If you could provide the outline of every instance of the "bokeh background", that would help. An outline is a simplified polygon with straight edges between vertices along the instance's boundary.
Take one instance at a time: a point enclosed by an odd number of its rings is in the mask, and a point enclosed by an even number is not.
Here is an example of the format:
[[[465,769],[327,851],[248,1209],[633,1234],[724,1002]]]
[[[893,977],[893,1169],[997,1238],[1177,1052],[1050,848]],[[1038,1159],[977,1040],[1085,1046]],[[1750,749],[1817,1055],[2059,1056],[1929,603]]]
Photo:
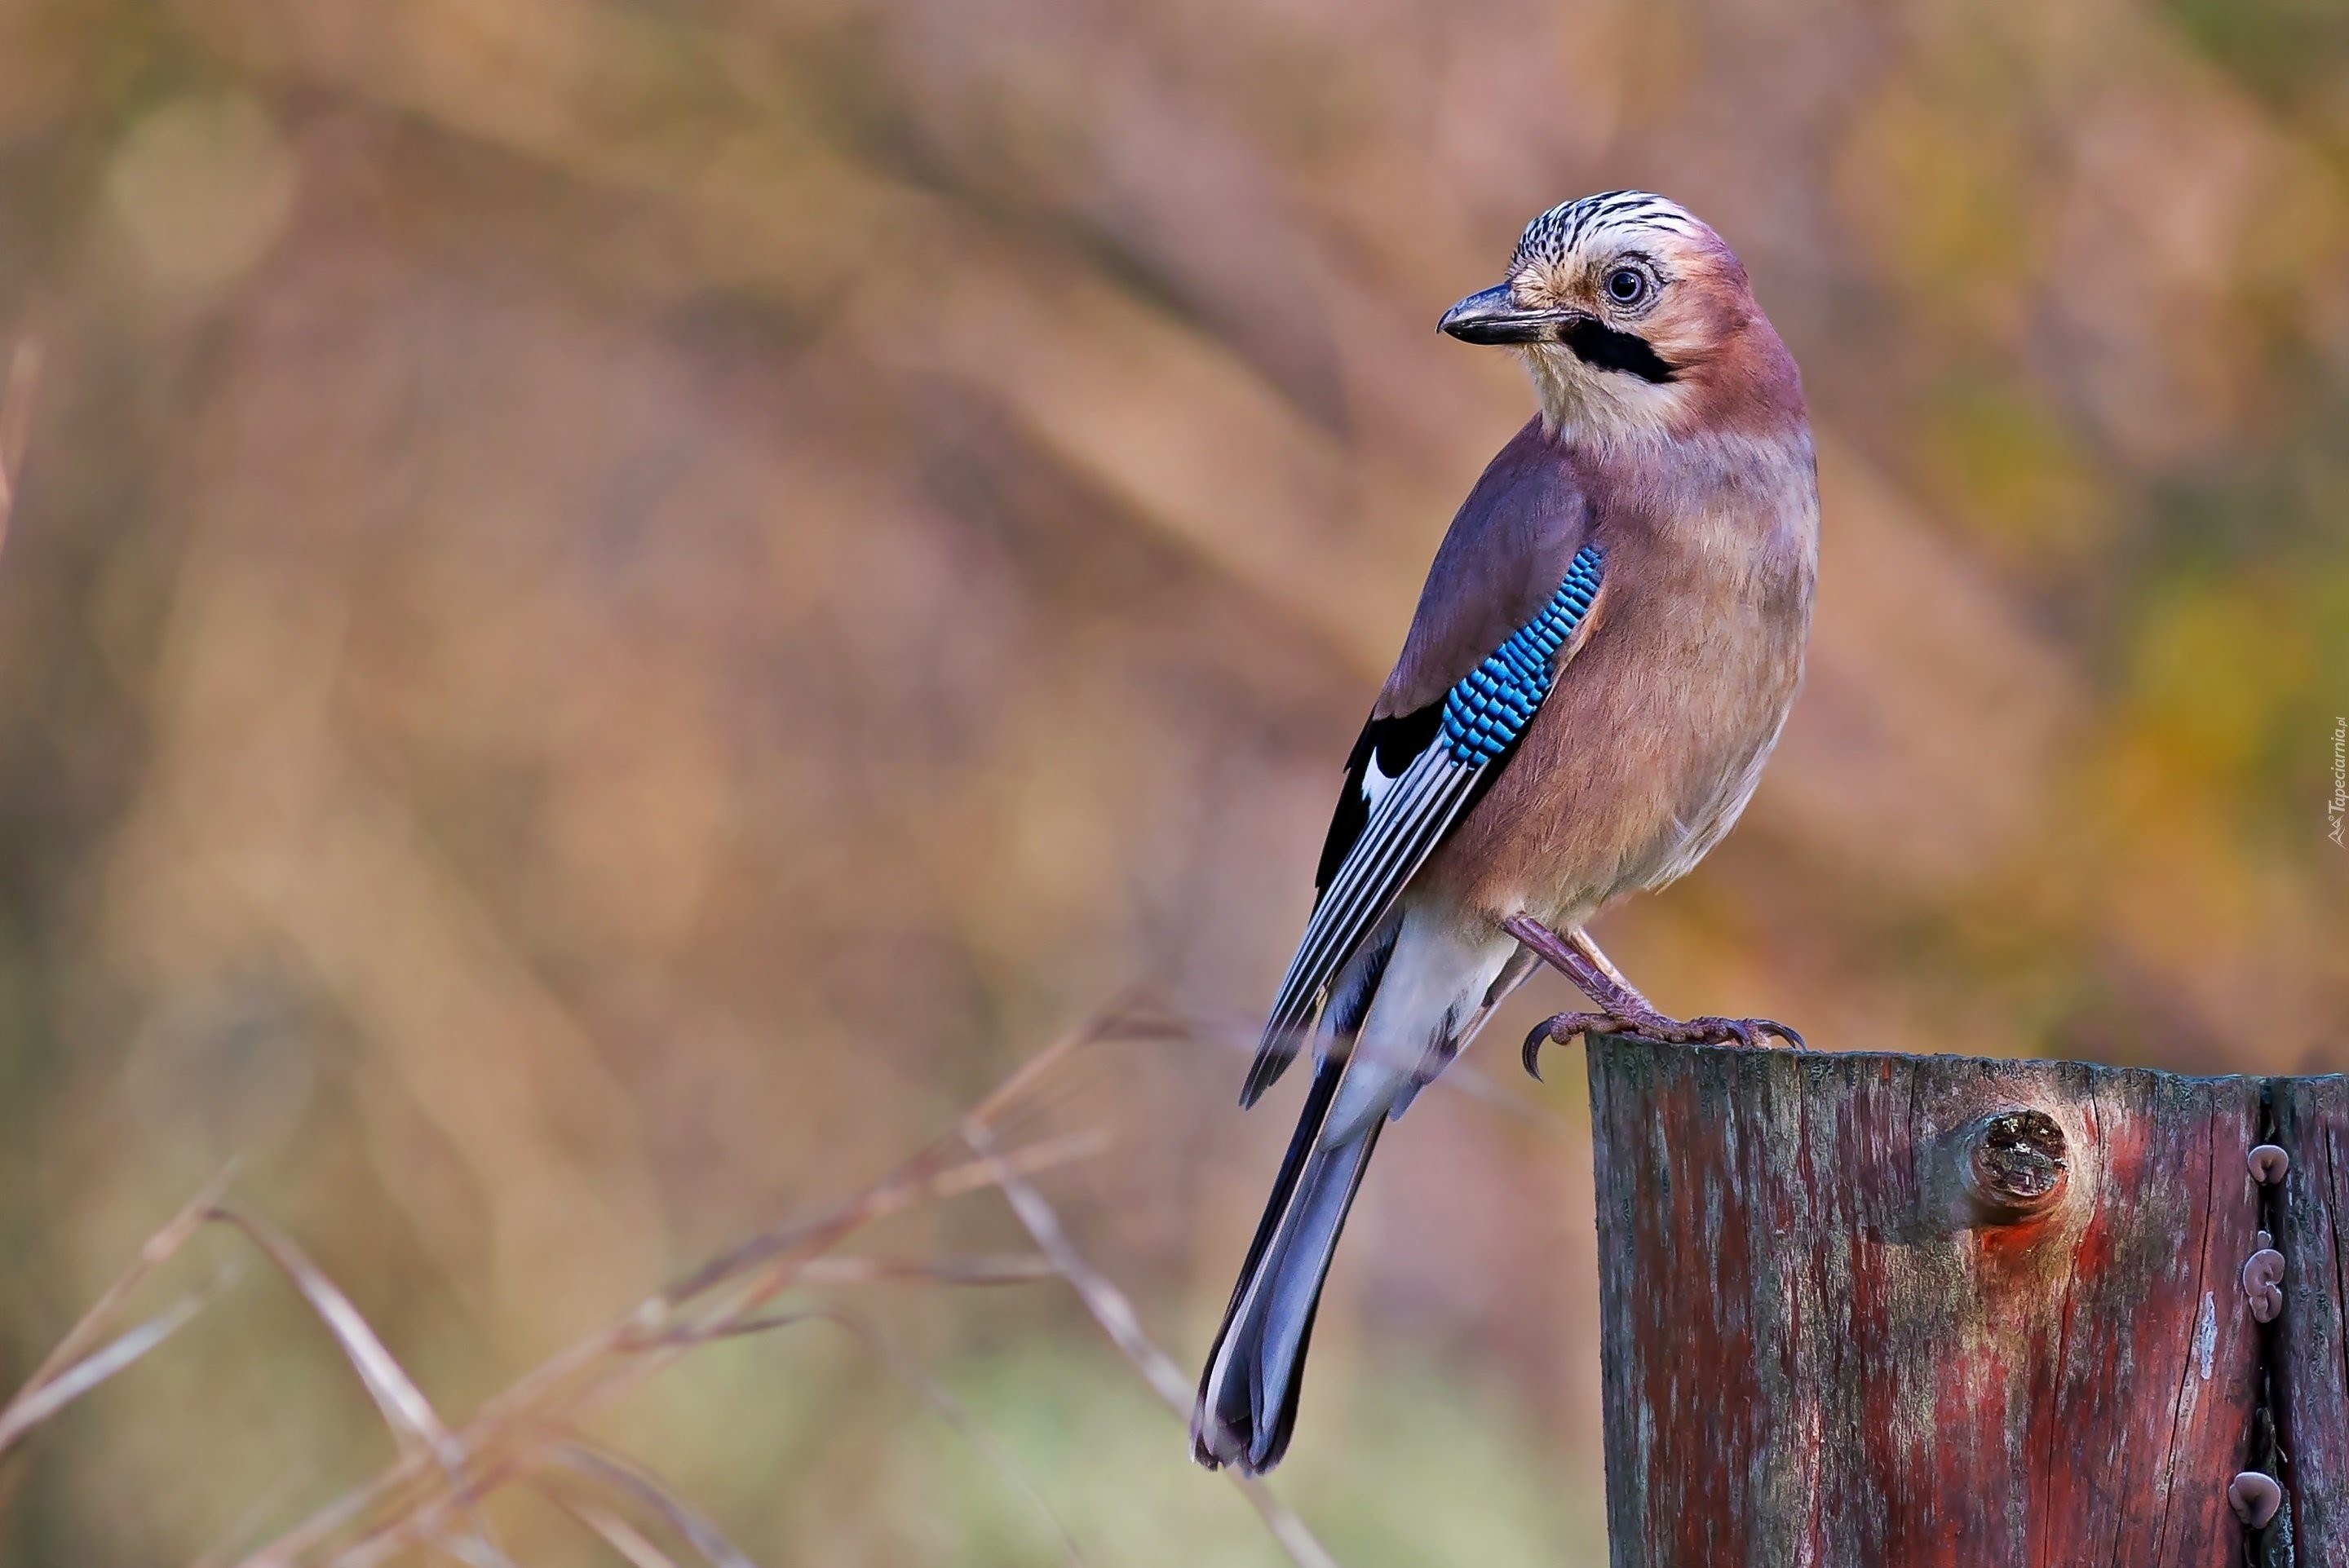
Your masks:
[[[1077,1240],[1186,1364],[1211,1332],[1299,1091],[1236,1112],[1244,1037],[1299,929],[1330,791],[1451,507],[1531,405],[1515,366],[1430,330],[1445,304],[1495,280],[1521,223],[1563,197],[1627,184],[1673,193],[1728,235],[1806,369],[1821,438],[1826,568],[1808,688],[1746,823],[1693,879],[1602,925],[1614,954],[1668,1008],[1784,1016],[1826,1047],[2059,1055],[2202,1071],[2349,1067],[2349,854],[2325,839],[2335,720],[2349,707],[2349,12],[2333,0],[6,0],[0,4],[0,340],[37,336],[47,363],[0,584],[0,1387],[17,1383],[159,1222],[232,1157],[239,1200],[298,1236],[452,1415],[722,1243],[866,1182],[1018,1061],[1135,984],[1202,1022],[1195,1041],[1088,1050],[1054,1113],[1116,1144],[1043,1180]],[[1496,1050],[1568,994],[1545,977],[1386,1143],[1338,1265],[1285,1493],[1349,1564],[1602,1563],[1588,1119],[1571,1060],[1533,1087]],[[329,1339],[281,1281],[223,1236],[190,1249],[155,1300],[246,1260],[193,1327],[37,1437],[0,1515],[0,1560],[29,1563],[167,1563],[252,1545],[387,1463],[392,1446]],[[856,1341],[818,1325],[698,1354],[602,1424],[766,1564],[1012,1564],[1058,1557],[1050,1522]],[[1181,1432],[1060,1287],[859,1294],[1030,1471],[1092,1561],[1146,1565],[1278,1560],[1239,1495],[1188,1466]],[[983,1193],[906,1220],[899,1249],[999,1247],[1018,1235]],[[518,1504],[497,1522],[520,1563],[609,1561],[559,1514]]]

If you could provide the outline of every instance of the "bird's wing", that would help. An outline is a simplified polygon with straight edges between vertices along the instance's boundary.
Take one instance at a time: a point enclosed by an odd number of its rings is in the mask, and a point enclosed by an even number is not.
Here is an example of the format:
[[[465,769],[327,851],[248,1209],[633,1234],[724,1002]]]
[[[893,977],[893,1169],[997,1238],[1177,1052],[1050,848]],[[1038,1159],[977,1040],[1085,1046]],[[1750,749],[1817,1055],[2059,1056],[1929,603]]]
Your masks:
[[[1522,734],[1574,652],[1602,586],[1605,552],[1588,539],[1573,554],[1556,587],[1533,614],[1439,695],[1405,713],[1371,717],[1350,758],[1346,781],[1321,857],[1315,909],[1279,990],[1243,1094],[1243,1104],[1252,1103],[1292,1059],[1340,969],[1450,830],[1507,764]]]

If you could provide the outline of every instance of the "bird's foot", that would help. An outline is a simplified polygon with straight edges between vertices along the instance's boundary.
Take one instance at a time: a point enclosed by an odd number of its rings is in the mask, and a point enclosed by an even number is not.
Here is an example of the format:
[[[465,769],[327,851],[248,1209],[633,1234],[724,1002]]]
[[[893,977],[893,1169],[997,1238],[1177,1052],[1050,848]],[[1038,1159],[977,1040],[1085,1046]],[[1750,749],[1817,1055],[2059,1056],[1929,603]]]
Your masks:
[[[1808,1049],[1800,1032],[1774,1020],[1757,1017],[1735,1018],[1707,1016],[1680,1021],[1654,1012],[1576,1012],[1558,1014],[1536,1027],[1526,1037],[1521,1057],[1526,1071],[1538,1079],[1538,1057],[1543,1045],[1590,1035],[1614,1035],[1661,1044],[1702,1045],[1733,1043],[1748,1047],[1763,1047],[1766,1037],[1776,1036],[1797,1052]]]

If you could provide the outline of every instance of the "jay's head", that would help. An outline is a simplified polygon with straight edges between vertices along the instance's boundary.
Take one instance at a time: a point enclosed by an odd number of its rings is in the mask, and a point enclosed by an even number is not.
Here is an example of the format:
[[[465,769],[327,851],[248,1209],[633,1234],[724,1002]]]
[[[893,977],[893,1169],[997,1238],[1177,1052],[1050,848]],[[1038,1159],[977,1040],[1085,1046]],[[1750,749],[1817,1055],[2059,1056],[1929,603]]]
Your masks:
[[[1469,343],[1512,346],[1526,357],[1549,428],[1569,427],[1602,437],[1648,430],[1671,433],[1773,424],[1804,416],[1795,366],[1756,303],[1742,263],[1712,229],[1674,202],[1651,193],[1619,190],[1569,201],[1536,217],[1518,242],[1505,282],[1459,301],[1440,320],[1440,330]]]

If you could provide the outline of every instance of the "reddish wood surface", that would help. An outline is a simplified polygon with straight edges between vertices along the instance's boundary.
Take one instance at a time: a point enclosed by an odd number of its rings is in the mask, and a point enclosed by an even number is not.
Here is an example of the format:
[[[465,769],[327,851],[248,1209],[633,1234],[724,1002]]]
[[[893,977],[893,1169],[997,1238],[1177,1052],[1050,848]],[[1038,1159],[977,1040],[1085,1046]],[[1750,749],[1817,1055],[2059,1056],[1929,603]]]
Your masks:
[[[2343,1397],[2342,1255],[2331,1221],[2349,1202],[2349,1100],[2338,1080],[2210,1079],[2075,1064],[1671,1047],[1597,1039],[1588,1050],[1597,1155],[1609,1513],[1616,1568],[1883,1567],[2347,1563],[2349,1398]],[[2230,1480],[2251,1464],[2262,1377],[2286,1346],[2306,1363],[2284,1432],[2293,1498],[2282,1521],[2250,1542],[2226,1499]],[[2258,1245],[2262,1194],[2245,1156],[2270,1131],[2287,1146],[2305,1139],[2274,1206],[2298,1205],[2280,1243],[2289,1261],[2284,1319],[2268,1331],[2252,1321],[2238,1273]],[[2030,1140],[2061,1135],[2061,1182],[2031,1163]]]
[[[2294,1550],[2299,1565],[2349,1564],[2349,1346],[2344,1346],[2344,1280],[2349,1280],[2349,1078],[2331,1077],[2272,1080],[2273,1141],[2285,1150],[2292,1161],[2282,1188],[2277,1244],[2286,1262],[2283,1313],[2277,1324],[2279,1414]]]

